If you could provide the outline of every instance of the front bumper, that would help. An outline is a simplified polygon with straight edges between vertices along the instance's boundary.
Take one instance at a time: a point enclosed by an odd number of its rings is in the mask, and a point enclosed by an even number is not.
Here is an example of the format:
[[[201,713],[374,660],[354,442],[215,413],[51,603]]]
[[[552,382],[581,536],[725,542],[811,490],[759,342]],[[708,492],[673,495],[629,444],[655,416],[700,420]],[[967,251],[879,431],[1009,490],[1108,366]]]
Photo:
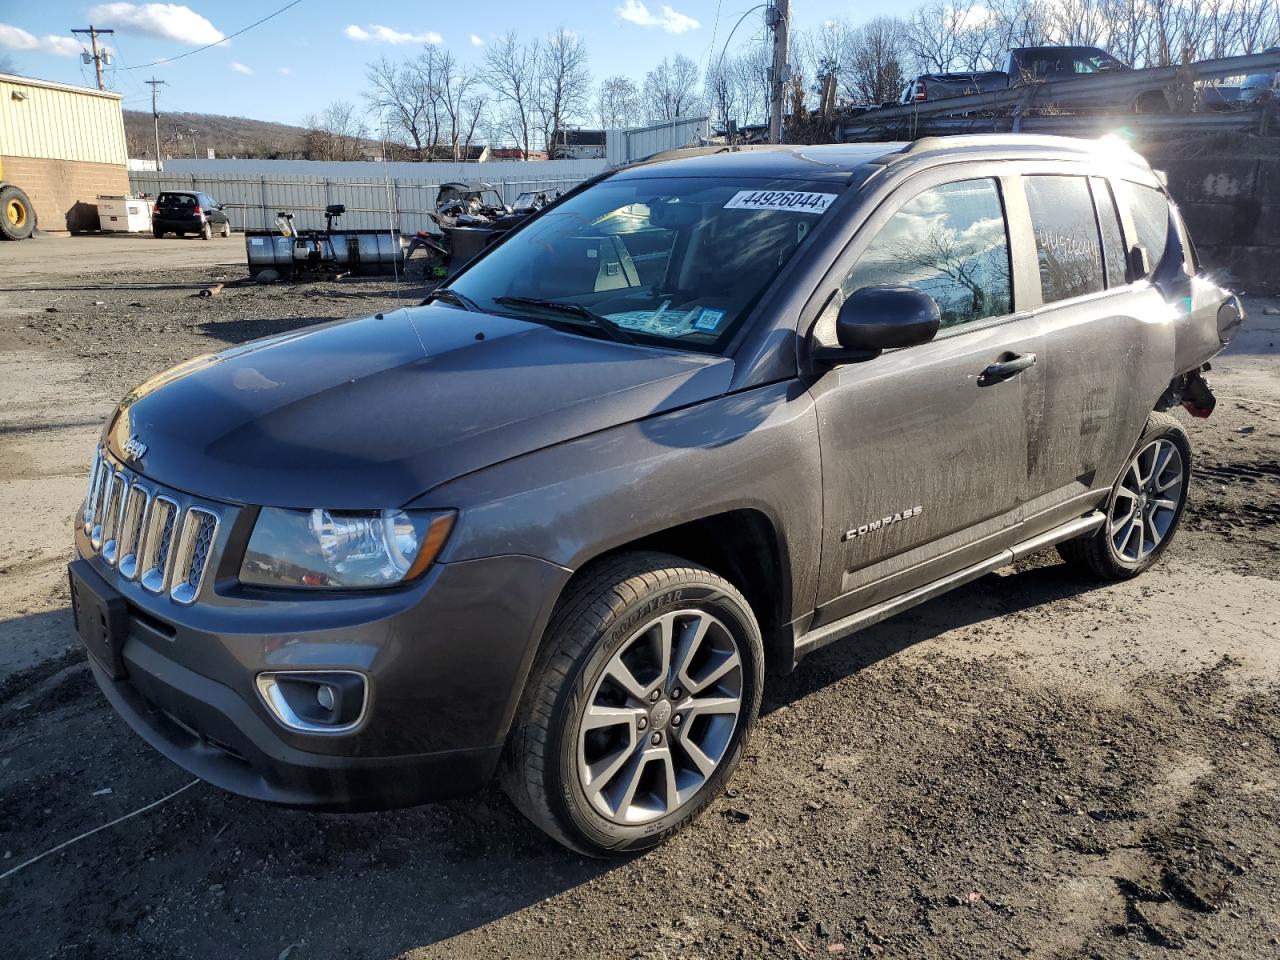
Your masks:
[[[492,776],[550,608],[569,574],[562,568],[530,557],[510,556],[438,565],[421,583],[375,596],[266,600],[240,594],[235,584],[220,584],[216,596],[187,608],[144,592],[94,556],[82,561],[127,603],[127,625],[120,650],[124,676],[115,680],[92,655],[89,659],[102,692],[135,731],[169,759],[215,786],[255,799],[314,809],[377,809],[455,797],[479,790]],[[294,670],[349,670],[361,673],[369,685],[369,705],[359,726],[345,733],[307,733],[287,728],[267,709],[255,687],[258,672]]]

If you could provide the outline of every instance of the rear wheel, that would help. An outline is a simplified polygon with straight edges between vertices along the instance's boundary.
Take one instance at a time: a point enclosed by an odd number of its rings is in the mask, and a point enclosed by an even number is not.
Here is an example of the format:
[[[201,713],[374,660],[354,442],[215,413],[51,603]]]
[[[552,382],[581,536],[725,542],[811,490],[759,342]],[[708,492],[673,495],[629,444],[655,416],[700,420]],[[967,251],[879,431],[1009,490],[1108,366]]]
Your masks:
[[[591,856],[617,855],[653,847],[693,820],[719,793],[737,765],[759,709],[763,682],[763,647],[758,626],[746,599],[727,581],[708,570],[666,554],[638,553],[614,558],[582,573],[558,605],[512,732],[503,766],[503,786],[529,820],[565,845]]]
[[[211,224],[206,221],[201,226],[199,233],[202,240],[211,240],[213,235]]]
[[[163,237],[164,233],[163,229],[157,226],[153,226],[153,237],[158,239]]]
[[[1119,580],[1135,577],[1154,564],[1173,540],[1186,504],[1191,468],[1191,448],[1184,429],[1171,415],[1155,412],[1150,418],[1135,450],[1112,489],[1106,505],[1106,522],[1093,535],[1059,544],[1059,554],[1069,563],[1104,579]]]
[[[11,240],[20,240],[31,236],[35,225],[35,214],[28,197],[22,190],[14,186],[6,186],[0,192],[0,237]]]

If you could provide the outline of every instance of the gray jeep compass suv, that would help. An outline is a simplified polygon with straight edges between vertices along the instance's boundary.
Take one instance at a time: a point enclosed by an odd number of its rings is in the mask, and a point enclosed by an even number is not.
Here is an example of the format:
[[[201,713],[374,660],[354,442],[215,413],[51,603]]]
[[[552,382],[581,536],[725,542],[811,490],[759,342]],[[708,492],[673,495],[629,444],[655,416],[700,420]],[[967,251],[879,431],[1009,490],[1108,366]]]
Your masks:
[[[1142,573],[1171,543],[1186,501],[1192,450],[1168,408],[1183,404],[1204,415],[1214,402],[1199,372],[1243,319],[1238,300],[1201,273],[1180,216],[1145,161],[1119,144],[1009,136],[707,152],[634,164],[588,181],[512,231],[418,307],[314,327],[187,361],[141,385],[121,401],[97,450],[70,571],[77,626],[104,694],[142,737],[195,775],[244,796],[309,808],[374,808],[466,794],[497,776],[523,813],[564,844],[597,855],[648,848],[694,819],[732,776],[756,719],[766,672],[790,670],[806,653],[1030,553],[1056,545],[1067,562],[1113,580]]]

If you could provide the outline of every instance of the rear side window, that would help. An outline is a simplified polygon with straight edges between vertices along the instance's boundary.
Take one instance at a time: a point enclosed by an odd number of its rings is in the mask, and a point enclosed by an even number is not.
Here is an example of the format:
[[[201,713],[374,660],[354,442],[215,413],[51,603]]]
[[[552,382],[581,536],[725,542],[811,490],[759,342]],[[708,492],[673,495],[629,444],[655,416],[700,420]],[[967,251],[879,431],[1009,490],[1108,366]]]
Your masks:
[[[1158,189],[1129,182],[1127,185],[1130,199],[1130,209],[1136,232],[1136,241],[1146,249],[1152,270],[1161,262],[1168,244],[1169,224],[1169,207],[1165,196]]]
[[[1122,228],[1114,199],[1107,181],[1101,178],[1092,178],[1091,183],[1102,240],[1107,282],[1108,288],[1122,286],[1127,282],[1127,270]]]
[[[1009,248],[1002,202],[996,182],[990,178],[950,183],[924,191],[906,203],[880,230],[841,285],[843,298],[866,286],[909,285],[934,298],[940,309],[943,329],[1012,312]]]
[[[1047,304],[1101,291],[1105,287],[1100,239],[1087,180],[1078,176],[1028,176],[1023,178],[1034,232],[1043,300]]]

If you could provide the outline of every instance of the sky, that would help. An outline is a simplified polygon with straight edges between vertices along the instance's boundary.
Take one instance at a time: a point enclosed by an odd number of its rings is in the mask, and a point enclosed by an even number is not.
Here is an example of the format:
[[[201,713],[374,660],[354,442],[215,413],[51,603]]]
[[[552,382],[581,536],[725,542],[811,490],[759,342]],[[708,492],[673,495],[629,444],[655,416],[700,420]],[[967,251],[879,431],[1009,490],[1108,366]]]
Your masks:
[[[509,29],[529,38],[562,25],[580,35],[588,46],[594,80],[620,73],[639,79],[666,55],[685,54],[702,67],[720,51],[736,21],[755,4],[750,0],[672,0],[671,5],[643,0],[489,0],[350,3],[336,0],[303,0],[264,23],[204,51],[151,67],[152,62],[183,54],[232,35],[284,6],[290,0],[190,0],[186,3],[84,3],[59,0],[0,0],[0,60],[7,56],[20,73],[53,81],[94,86],[93,66],[81,64],[80,53],[89,39],[71,36],[70,29],[93,25],[117,30],[103,42],[114,52],[114,63],[105,69],[108,87],[125,95],[125,109],[145,110],[150,108],[149,77],[161,78],[160,109],[232,115],[294,124],[337,99],[360,101],[366,63],[384,55],[394,58],[412,57],[424,43],[444,44],[463,62],[480,63],[486,45]],[[903,5],[889,0],[792,0],[792,28],[805,28],[839,16],[859,22],[880,14],[900,12]],[[762,12],[750,13],[734,35],[731,50],[762,31]]]

